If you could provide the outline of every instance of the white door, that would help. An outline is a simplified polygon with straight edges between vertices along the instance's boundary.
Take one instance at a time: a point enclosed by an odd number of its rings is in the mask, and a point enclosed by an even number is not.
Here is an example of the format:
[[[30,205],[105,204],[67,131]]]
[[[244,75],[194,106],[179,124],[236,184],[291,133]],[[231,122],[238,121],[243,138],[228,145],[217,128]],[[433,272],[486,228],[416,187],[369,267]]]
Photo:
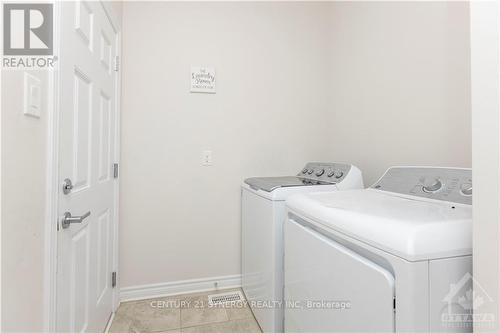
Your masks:
[[[73,216],[88,217],[65,226],[60,222],[58,229],[57,306],[57,332],[103,332],[112,312],[113,292],[112,288],[113,248],[117,180],[113,176],[113,165],[116,160],[116,126],[117,75],[113,65],[117,50],[118,36],[107,15],[101,2],[87,1],[68,1],[59,3],[60,36],[59,123],[59,180],[62,185],[66,178],[71,180],[73,188],[65,195],[61,185],[58,203],[58,212],[61,219],[67,211]]]
[[[387,270],[334,241],[318,233],[289,219],[285,224],[285,299],[287,303],[285,310],[285,332],[346,332],[367,333],[382,332],[386,333],[394,332],[394,307],[395,283],[393,275]]]

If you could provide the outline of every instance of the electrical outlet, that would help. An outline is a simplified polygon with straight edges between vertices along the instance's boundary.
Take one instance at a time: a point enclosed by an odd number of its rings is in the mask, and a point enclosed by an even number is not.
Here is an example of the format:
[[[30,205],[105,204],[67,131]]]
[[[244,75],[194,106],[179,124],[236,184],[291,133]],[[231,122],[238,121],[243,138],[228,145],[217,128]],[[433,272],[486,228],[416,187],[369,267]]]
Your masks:
[[[202,152],[202,165],[205,166],[212,166],[212,151],[208,150],[206,150]]]

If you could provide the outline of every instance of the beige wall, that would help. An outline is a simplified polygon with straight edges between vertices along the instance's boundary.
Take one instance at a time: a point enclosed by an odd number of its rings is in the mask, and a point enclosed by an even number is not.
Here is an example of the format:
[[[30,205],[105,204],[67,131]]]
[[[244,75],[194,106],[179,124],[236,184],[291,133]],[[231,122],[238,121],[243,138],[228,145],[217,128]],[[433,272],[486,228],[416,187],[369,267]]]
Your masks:
[[[328,41],[328,4],[277,3],[137,3],[125,2],[124,6],[123,29],[123,67],[122,152],[120,230],[120,266],[122,287],[197,278],[240,274],[240,183],[246,176],[294,174],[309,160],[325,160],[330,155],[324,145],[327,124],[325,120],[328,98],[328,57],[325,46]],[[189,94],[190,65],[215,66],[217,73],[217,94]],[[213,167],[201,167],[202,150],[213,150]]]
[[[2,332],[33,332],[43,330],[44,298],[43,281],[44,271],[44,250],[46,179],[47,129],[48,117],[47,113],[48,75],[45,71],[29,72],[42,80],[42,104],[41,119],[23,116],[23,71],[2,71],[1,104],[1,159],[2,163],[1,224],[2,302]]]
[[[120,252],[121,287],[205,277],[240,274],[240,182],[247,176],[292,174],[308,160],[354,162],[364,171],[367,184],[373,182],[388,166],[401,164],[471,166],[470,120],[468,7],[461,3],[143,3],[125,2],[124,7],[122,145]],[[214,65],[217,71],[217,95],[189,94],[190,65]],[[200,159],[202,150],[213,150],[214,166],[202,168]]]
[[[470,167],[471,163],[469,14],[467,3],[437,2],[334,2],[331,11],[331,37],[330,41],[332,65],[331,69],[330,114],[332,145],[331,151],[334,158],[350,161],[363,169],[366,185],[371,185],[390,165],[428,165]]]

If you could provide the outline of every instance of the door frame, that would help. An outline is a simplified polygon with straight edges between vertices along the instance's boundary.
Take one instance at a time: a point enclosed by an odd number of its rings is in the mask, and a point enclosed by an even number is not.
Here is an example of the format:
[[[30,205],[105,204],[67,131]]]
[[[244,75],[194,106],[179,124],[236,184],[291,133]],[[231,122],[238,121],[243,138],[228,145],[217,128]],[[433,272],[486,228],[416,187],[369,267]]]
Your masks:
[[[48,94],[48,104],[47,117],[48,121],[47,140],[46,202],[46,208],[44,242],[44,279],[43,283],[44,295],[43,313],[44,321],[44,331],[51,332],[56,331],[57,307],[57,267],[58,263],[57,252],[58,234],[57,225],[60,218],[58,212],[58,202],[60,186],[59,181],[59,119],[61,110],[59,105],[60,83],[59,70],[55,70],[49,75]],[[116,77],[115,126],[115,151],[114,162],[120,165],[121,101],[121,46],[122,42],[121,21],[115,13],[109,1],[99,0],[116,33],[116,54],[119,58],[119,66]],[[119,178],[114,185],[114,203],[115,218],[113,222],[113,260],[112,265],[113,271],[118,272],[119,256]],[[54,36],[53,40],[54,46],[54,54],[60,54],[60,34],[61,30],[60,19],[62,2],[54,0]],[[115,312],[119,304],[119,276],[117,276],[117,284],[113,290],[112,311]]]

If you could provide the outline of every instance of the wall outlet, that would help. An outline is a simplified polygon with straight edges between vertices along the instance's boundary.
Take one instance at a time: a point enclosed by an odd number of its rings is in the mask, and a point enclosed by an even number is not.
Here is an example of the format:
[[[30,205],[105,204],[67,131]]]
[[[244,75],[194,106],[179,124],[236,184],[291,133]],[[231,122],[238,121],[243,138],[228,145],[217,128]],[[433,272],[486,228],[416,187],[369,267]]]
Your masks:
[[[212,151],[208,150],[206,150],[202,152],[202,165],[205,166],[212,166]]]

